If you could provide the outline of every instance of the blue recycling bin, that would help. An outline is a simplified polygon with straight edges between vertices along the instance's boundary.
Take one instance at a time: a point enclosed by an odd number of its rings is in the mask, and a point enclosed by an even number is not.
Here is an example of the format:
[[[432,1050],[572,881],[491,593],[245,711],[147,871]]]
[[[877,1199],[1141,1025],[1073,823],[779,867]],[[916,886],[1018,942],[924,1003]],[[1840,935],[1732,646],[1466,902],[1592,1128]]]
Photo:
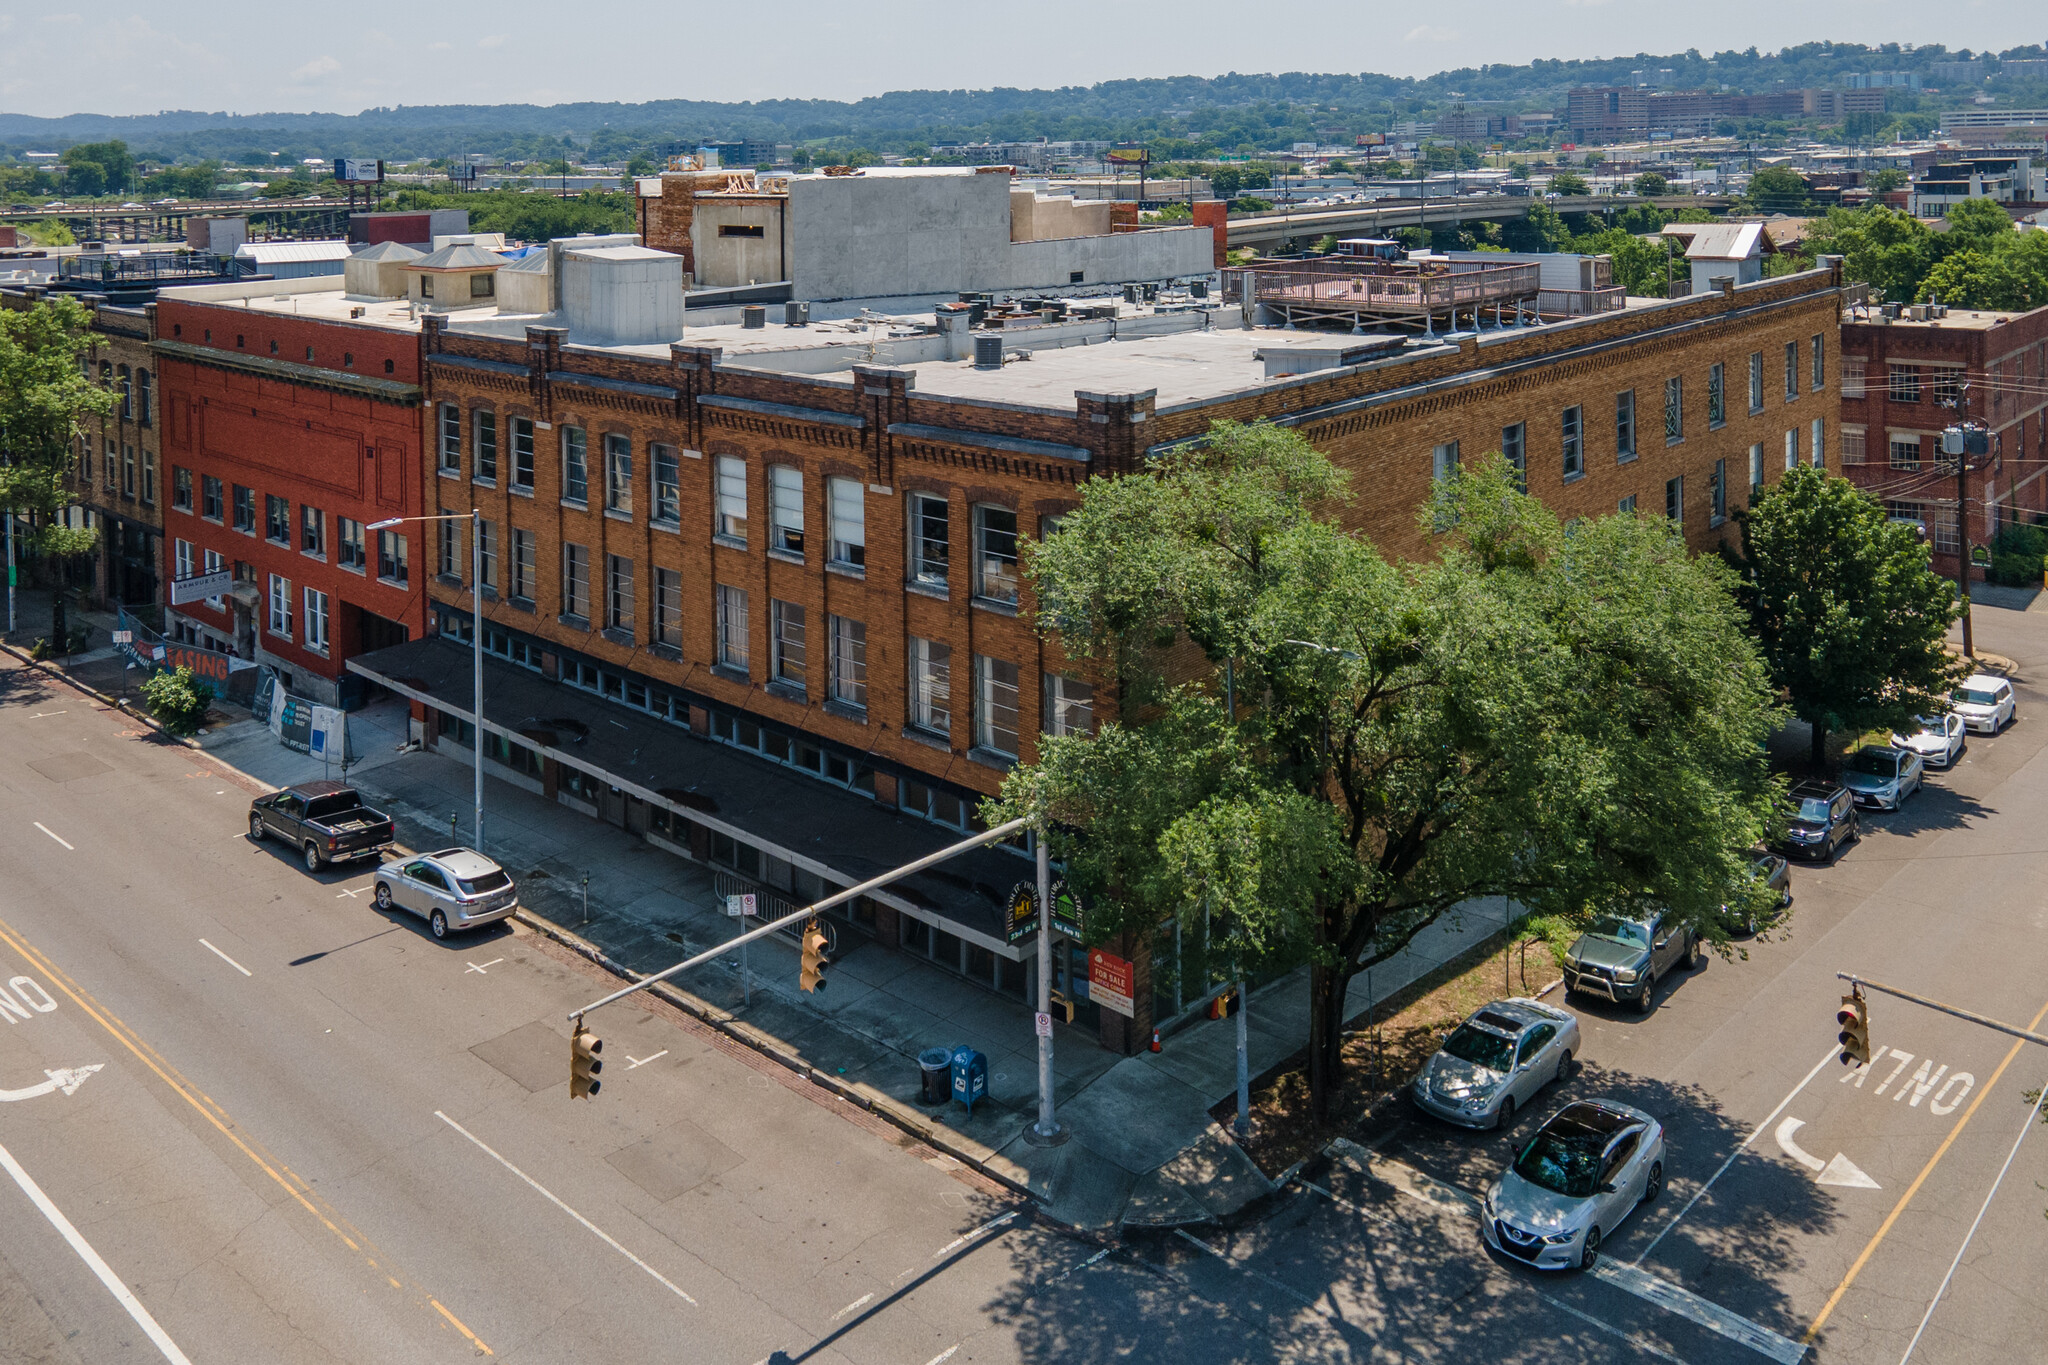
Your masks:
[[[951,1075],[953,1099],[967,1106],[970,1118],[974,1102],[986,1097],[988,1080],[987,1060],[984,1054],[963,1045],[955,1048],[952,1054]]]

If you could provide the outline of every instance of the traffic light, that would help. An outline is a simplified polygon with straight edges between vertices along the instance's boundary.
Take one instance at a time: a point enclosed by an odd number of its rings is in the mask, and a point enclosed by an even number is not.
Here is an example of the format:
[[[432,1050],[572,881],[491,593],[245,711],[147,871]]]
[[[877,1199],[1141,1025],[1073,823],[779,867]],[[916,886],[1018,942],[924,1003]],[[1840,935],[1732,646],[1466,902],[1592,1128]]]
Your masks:
[[[603,1064],[599,1056],[602,1050],[602,1041],[595,1033],[587,1029],[579,1018],[572,1036],[572,1053],[571,1098],[577,1098],[597,1095],[602,1083],[597,1079]]]
[[[1870,1045],[1868,1003],[1859,988],[1852,988],[1854,993],[1843,997],[1837,1016],[1839,1031],[1838,1039],[1842,1049],[1839,1060],[1844,1064],[1857,1063],[1868,1065],[1872,1057]]]
[[[826,984],[823,972],[827,964],[826,955],[827,937],[814,918],[806,923],[801,940],[801,967],[800,984],[803,991],[808,993],[822,990]]]

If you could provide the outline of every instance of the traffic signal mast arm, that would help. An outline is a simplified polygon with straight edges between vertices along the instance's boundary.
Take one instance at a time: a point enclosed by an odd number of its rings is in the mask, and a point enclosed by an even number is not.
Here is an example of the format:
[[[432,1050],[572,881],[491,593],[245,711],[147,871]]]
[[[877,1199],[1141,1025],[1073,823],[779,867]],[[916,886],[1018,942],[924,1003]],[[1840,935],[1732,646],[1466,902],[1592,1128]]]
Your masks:
[[[2048,1036],[1999,1021],[1903,990],[1858,977],[1852,974],[1837,972],[1838,979],[1850,982],[1853,988],[1883,993],[1957,1017],[2027,1041],[2048,1045]]]
[[[739,946],[859,896],[984,845],[999,842],[1028,829],[1033,822],[1027,817],[1002,824],[765,924],[569,1013],[565,1018],[576,1022],[586,1013],[723,955]]]

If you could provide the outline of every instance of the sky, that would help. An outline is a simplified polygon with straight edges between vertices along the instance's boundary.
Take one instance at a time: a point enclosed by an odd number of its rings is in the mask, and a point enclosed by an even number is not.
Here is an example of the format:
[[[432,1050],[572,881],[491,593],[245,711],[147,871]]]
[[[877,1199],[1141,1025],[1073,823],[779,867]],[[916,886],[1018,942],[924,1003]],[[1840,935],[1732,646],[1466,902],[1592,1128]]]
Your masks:
[[[1031,0],[1000,6],[968,0],[777,0],[773,3],[619,0],[593,7],[517,0],[437,0],[419,9],[277,1],[237,11],[160,0],[146,11],[0,0],[0,112],[36,115],[153,113],[161,110],[354,112],[380,105],[799,98],[854,99],[898,89],[1048,87],[1134,77],[1292,71],[1367,71],[1409,76],[1486,63],[1756,47],[1766,51],[1806,41],[1905,42],[1996,50],[2044,39],[2022,27],[2029,5],[1968,0],[1932,5],[1894,0],[1723,0],[1711,6],[1623,0],[1441,0],[1403,8],[1329,0],[1252,5],[1204,0]]]

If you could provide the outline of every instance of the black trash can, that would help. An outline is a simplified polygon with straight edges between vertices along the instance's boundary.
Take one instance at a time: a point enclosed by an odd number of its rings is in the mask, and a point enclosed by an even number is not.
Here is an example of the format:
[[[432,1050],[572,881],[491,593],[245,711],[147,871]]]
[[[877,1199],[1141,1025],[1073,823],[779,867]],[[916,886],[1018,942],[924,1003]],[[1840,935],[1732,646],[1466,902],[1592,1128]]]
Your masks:
[[[926,1105],[936,1106],[945,1104],[950,1099],[951,1051],[945,1047],[923,1050],[918,1057],[921,1074],[920,1102]]]

